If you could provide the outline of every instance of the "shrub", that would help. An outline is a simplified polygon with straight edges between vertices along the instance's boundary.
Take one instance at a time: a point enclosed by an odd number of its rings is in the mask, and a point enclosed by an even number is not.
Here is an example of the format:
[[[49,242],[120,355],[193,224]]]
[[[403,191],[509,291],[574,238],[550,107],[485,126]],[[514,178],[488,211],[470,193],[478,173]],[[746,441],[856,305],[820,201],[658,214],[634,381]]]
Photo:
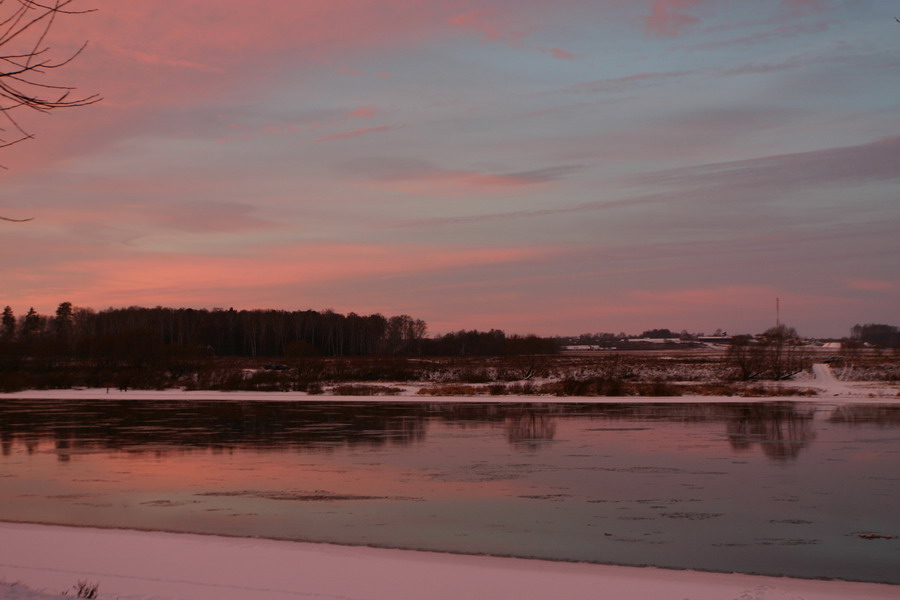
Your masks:
[[[446,385],[426,387],[419,389],[417,393],[421,395],[442,396],[472,396],[477,394],[479,390],[473,386],[453,384]]]
[[[539,393],[535,385],[529,381],[525,383],[514,383],[507,386],[507,393],[511,395],[534,395]]]
[[[334,395],[349,396],[362,396],[385,395],[396,395],[405,391],[401,388],[375,385],[353,384],[345,384],[332,387],[332,392]]]
[[[639,395],[646,396],[682,396],[682,391],[678,386],[659,380],[657,380],[649,384],[642,384],[638,391]]]
[[[91,599],[97,598],[99,583],[90,583],[86,581],[80,580],[73,587],[76,591],[76,598]]]
[[[483,368],[481,369],[466,369],[459,371],[456,377],[456,381],[463,383],[487,383],[492,381],[492,377],[488,370]]]

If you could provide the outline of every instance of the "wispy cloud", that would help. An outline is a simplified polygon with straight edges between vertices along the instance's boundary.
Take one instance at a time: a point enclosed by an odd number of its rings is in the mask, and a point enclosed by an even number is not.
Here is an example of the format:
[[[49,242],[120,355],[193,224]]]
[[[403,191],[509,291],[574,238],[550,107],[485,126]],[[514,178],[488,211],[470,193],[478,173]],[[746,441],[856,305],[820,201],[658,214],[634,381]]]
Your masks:
[[[834,4],[833,0],[781,0],[781,6],[788,17],[800,17],[815,13],[823,12],[834,8]]]
[[[852,278],[847,283],[848,289],[872,292],[900,292],[900,279],[890,280],[856,278]]]
[[[726,186],[731,189],[744,188],[765,189],[805,187],[816,188],[834,185],[900,179],[900,161],[895,160],[900,154],[900,135],[862,144],[822,149],[805,152],[771,156],[739,161],[720,163],[684,168],[642,176],[642,182],[663,186],[676,185],[705,185]]]
[[[709,0],[654,0],[650,8],[650,12],[644,18],[645,33],[653,37],[672,38],[681,35],[685,29],[698,23],[701,19],[690,13],[691,9],[702,5]]]
[[[812,189],[870,181],[891,181],[900,178],[900,164],[893,157],[900,155],[900,136],[866,144],[722,163],[709,164],[641,175],[629,178],[632,185],[665,188],[665,192],[636,195],[610,200],[600,200],[547,208],[498,212],[483,212],[462,216],[434,218],[399,222],[397,226],[451,226],[498,220],[510,222],[517,219],[536,219],[574,214],[627,209],[642,206],[665,205],[671,210],[682,210],[689,215],[697,211],[688,209],[691,204],[706,203],[713,199],[721,206],[730,204],[740,206],[750,198],[784,195],[797,188]],[[724,219],[734,218],[728,213],[721,213]]]
[[[353,117],[364,118],[369,118],[379,114],[380,110],[378,106],[372,105],[364,105],[366,106],[361,106],[349,112],[349,116]]]
[[[813,34],[821,34],[826,32],[836,23],[833,21],[820,21],[811,23],[796,23],[779,26],[768,30],[755,32],[751,34],[729,39],[677,46],[676,49],[691,51],[707,51],[730,46],[756,45]]]
[[[327,142],[352,138],[378,133],[392,131],[400,128],[402,126],[386,125],[381,126],[377,126],[361,128],[336,133],[323,136],[316,139],[313,141],[320,142]]]
[[[563,49],[557,48],[550,48],[548,51],[554,58],[562,60],[576,60],[577,56],[573,53]]]
[[[283,226],[277,223],[261,219],[255,215],[256,209],[252,205],[244,203],[203,201],[205,202],[188,202],[182,203],[160,202],[138,208],[137,212],[147,215],[149,221],[154,221],[159,225],[175,230],[198,233],[205,232],[245,232]]]
[[[485,41],[492,41],[503,42],[515,45],[519,43],[531,33],[532,27],[525,27],[516,21],[512,13],[503,12],[486,8],[476,8],[448,17],[447,22],[454,26],[475,31],[481,34]]]
[[[565,88],[560,91],[571,93],[601,93],[624,92],[640,88],[644,88],[662,84],[672,80],[691,75],[692,71],[671,71],[667,72],[645,72],[619,77],[603,79],[580,83]]]
[[[10,303],[71,300],[81,304],[242,302],[248,306],[346,305],[350,310],[403,310],[449,327],[515,327],[538,323],[548,334],[610,326],[626,311],[637,328],[649,321],[690,319],[702,324],[719,293],[732,300],[800,290],[849,303],[817,315],[818,325],[858,318],[884,322],[896,315],[897,197],[900,143],[892,76],[898,64],[890,1],[772,0],[763,3],[716,0],[355,0],[348,2],[266,0],[266,11],[245,0],[218,0],[212,19],[209,0],[90,0],[99,11],[68,20],[52,32],[54,49],[91,45],[52,82],[104,95],[104,103],[53,116],[25,114],[39,138],[1,156],[0,205],[36,220],[3,233],[3,289]],[[679,312],[637,295],[670,292]]]
[[[144,63],[172,67],[191,69],[201,71],[221,74],[225,72],[224,69],[201,63],[187,60],[169,58],[159,55],[142,52],[130,52],[129,54],[139,61]]]
[[[563,179],[583,169],[583,165],[574,164],[553,166],[521,171],[491,171],[442,167],[425,160],[377,157],[376,158],[358,159],[344,165],[343,171],[376,183],[413,191],[427,188],[439,194],[457,188],[503,189],[544,184]]]

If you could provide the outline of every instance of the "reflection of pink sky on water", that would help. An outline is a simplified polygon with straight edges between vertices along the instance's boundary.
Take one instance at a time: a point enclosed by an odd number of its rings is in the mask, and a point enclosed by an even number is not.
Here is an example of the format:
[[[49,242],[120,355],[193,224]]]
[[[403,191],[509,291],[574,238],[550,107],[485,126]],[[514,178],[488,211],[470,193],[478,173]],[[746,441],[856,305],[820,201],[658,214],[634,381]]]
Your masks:
[[[112,489],[125,481],[129,491],[144,492],[184,489],[195,492],[238,490],[266,490],[325,491],[337,494],[417,497],[425,490],[430,498],[503,496],[513,492],[509,481],[467,480],[464,472],[459,478],[441,477],[439,469],[426,466],[451,460],[460,465],[481,461],[486,453],[495,454],[494,449],[508,452],[506,443],[499,435],[493,451],[483,444],[459,450],[449,457],[438,448],[420,446],[410,455],[403,449],[396,453],[390,448],[370,451],[337,447],[332,451],[299,452],[292,451],[212,450],[207,449],[142,451],[138,452],[76,451],[69,453],[55,449],[53,440],[41,440],[28,460],[28,471],[34,478],[68,482],[79,493],[104,488]],[[436,430],[443,425],[431,425]]]
[[[738,460],[765,464],[769,447],[784,440],[749,435],[741,428],[741,444],[734,441],[734,426],[723,421],[697,422],[674,422],[600,418],[572,419],[542,415],[476,425],[428,421],[425,442],[414,444],[411,452],[406,446],[360,447],[322,446],[310,451],[270,451],[222,448],[188,450],[167,448],[122,452],[100,451],[84,447],[56,448],[53,440],[29,441],[33,453],[28,459],[29,470],[36,480],[65,481],[80,492],[114,489],[127,480],[127,489],[142,493],[180,489],[194,493],[236,491],[269,491],[322,492],[346,495],[439,499],[466,498],[506,498],[535,493],[535,484],[552,487],[558,476],[547,464],[569,464],[576,469],[593,469],[603,472],[662,465],[669,469],[694,469],[708,461]],[[879,463],[885,457],[877,452],[854,451],[853,459]],[[804,438],[784,441],[802,449],[817,434],[804,429]],[[473,439],[472,443],[455,443],[449,449],[438,442],[459,436]],[[831,442],[827,426],[822,441]],[[24,451],[16,442],[12,448]]]
[[[835,421],[829,407],[819,407],[814,419],[807,404],[616,404],[607,406],[402,404],[308,405],[233,403],[136,405],[83,402],[62,407],[46,400],[7,405],[0,421],[3,455],[0,459],[0,519],[110,527],[126,527],[539,557],[568,560],[740,570],[780,573],[789,565],[794,575],[882,578],[895,543],[857,545],[855,531],[890,532],[900,528],[893,500],[900,492],[895,476],[897,427],[869,423],[874,409],[856,408],[853,424]]]

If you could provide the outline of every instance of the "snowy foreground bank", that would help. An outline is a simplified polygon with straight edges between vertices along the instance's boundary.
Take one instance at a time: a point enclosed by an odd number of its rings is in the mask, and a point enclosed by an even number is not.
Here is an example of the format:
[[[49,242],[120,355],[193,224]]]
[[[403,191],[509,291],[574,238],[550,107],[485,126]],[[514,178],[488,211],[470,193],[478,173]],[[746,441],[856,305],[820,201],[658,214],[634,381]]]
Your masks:
[[[0,600],[46,600],[76,596],[72,586],[80,580],[99,584],[99,599],[140,600],[273,600],[305,598],[334,600],[479,599],[502,600],[590,599],[633,600],[802,600],[900,599],[900,586],[711,573],[474,556],[183,534],[0,523]]]

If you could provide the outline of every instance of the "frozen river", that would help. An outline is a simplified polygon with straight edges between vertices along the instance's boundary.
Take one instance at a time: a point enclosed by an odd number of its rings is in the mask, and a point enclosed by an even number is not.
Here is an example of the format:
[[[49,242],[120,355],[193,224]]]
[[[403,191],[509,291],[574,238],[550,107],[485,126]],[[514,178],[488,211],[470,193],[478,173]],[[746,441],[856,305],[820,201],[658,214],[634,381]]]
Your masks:
[[[0,401],[0,520],[207,533],[581,561],[900,583],[900,510],[900,405],[848,406],[789,402],[740,404],[567,404],[341,403],[317,402],[5,400]]]

